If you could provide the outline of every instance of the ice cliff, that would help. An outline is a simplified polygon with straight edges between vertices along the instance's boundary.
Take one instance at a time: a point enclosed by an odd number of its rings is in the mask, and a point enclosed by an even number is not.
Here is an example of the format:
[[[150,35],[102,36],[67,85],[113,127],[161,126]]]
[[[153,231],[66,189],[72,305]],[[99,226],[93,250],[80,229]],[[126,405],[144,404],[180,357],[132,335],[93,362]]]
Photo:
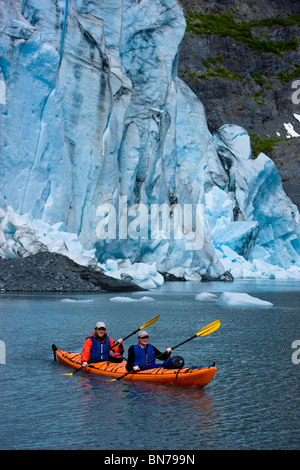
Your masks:
[[[264,153],[252,161],[249,135],[242,127],[227,124],[212,135],[207,127],[205,111],[197,97],[177,75],[177,62],[185,27],[184,15],[176,0],[22,0],[0,0],[0,151],[1,163],[0,256],[5,257],[24,256],[44,249],[66,253],[83,264],[94,258],[112,275],[119,276],[127,270],[132,276],[140,270],[152,280],[149,287],[160,285],[162,281],[157,272],[169,272],[186,279],[223,278],[225,271],[236,277],[300,277],[299,212],[283,191],[279,174],[271,160]],[[162,210],[158,226],[151,233],[152,210]],[[192,214],[189,219],[183,207],[191,208]]]

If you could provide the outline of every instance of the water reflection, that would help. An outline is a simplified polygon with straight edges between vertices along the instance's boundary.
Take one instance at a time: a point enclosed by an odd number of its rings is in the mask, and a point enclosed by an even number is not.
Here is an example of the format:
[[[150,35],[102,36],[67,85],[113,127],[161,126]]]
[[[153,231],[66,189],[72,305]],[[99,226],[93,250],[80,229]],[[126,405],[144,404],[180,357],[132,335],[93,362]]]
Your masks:
[[[292,363],[292,342],[299,337],[299,292],[292,283],[280,285],[251,282],[230,284],[230,288],[251,294],[256,289],[266,292],[265,299],[273,303],[272,309],[227,309],[194,301],[195,292],[214,290],[206,283],[182,283],[179,290],[172,288],[153,293],[156,302],[143,303],[132,303],[123,305],[110,302],[108,293],[95,297],[92,303],[62,303],[58,295],[34,296],[1,295],[3,310],[0,317],[1,338],[7,346],[7,365],[2,365],[0,397],[4,405],[0,411],[0,449],[151,449],[155,450],[190,449],[299,449],[299,394],[296,386],[299,382],[300,366]],[[53,362],[51,343],[73,351],[79,351],[94,322],[99,319],[99,310],[104,320],[109,321],[112,338],[129,332],[158,312],[161,318],[150,329],[155,345],[159,348],[174,344],[190,336],[205,325],[219,318],[222,326],[216,333],[183,345],[177,352],[184,357],[187,365],[217,363],[218,370],[212,382],[203,390],[190,388],[124,381],[113,381],[109,378],[81,373],[71,376],[63,376],[71,369]],[[215,283],[215,291],[228,289],[229,285]],[[16,325],[20,325],[22,333],[15,342]],[[278,291],[271,291],[275,285]]]
[[[121,441],[116,437],[114,441],[115,448],[127,449],[144,447],[145,437],[144,432],[147,428],[147,434],[152,443],[150,448],[178,449],[178,439],[180,435],[181,445],[194,447],[205,429],[206,439],[211,440],[217,431],[221,413],[216,409],[214,397],[207,390],[186,387],[168,386],[157,384],[150,384],[139,382],[117,382],[105,377],[83,375],[71,378],[76,380],[76,400],[80,405],[80,419],[83,425],[91,425],[91,417],[95,412],[95,407],[101,409],[101,423],[106,426],[107,432],[115,432],[116,426],[122,429],[122,435],[126,434],[127,442]],[[164,447],[159,447],[162,437],[164,441]],[[176,440],[170,440],[171,435]]]

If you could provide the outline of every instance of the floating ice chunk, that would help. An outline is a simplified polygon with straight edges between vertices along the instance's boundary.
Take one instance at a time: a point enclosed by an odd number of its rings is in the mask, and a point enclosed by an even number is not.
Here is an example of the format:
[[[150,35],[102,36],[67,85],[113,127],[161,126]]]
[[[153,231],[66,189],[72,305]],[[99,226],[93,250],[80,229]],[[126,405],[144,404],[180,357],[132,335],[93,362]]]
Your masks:
[[[66,299],[62,299],[61,302],[68,303],[78,302],[79,303],[89,303],[95,301],[92,299],[76,299],[64,298]]]
[[[217,302],[217,304],[221,306],[240,307],[238,306],[249,307],[269,307],[273,305],[271,302],[265,301],[255,297],[249,295],[249,294],[245,293],[223,292]]]
[[[131,302],[137,302],[137,299],[135,299],[128,297],[114,297],[110,299],[110,301],[115,302],[126,302],[124,303]]]
[[[125,303],[129,302],[154,301],[154,299],[150,297],[146,296],[143,296],[143,297],[139,299],[135,299],[130,297],[114,297],[110,299],[110,301],[117,302],[125,302]]]
[[[195,300],[199,301],[208,302],[213,302],[217,300],[218,298],[218,296],[214,294],[203,292],[201,292],[195,296]]]

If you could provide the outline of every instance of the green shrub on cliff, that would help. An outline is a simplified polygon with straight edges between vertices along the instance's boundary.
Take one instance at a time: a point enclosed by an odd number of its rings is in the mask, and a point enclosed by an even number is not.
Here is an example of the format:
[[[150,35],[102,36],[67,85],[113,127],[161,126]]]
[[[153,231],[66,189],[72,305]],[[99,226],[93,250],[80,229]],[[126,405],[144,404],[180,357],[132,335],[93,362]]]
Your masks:
[[[235,21],[233,17],[229,14],[208,14],[190,13],[186,15],[187,26],[186,30],[198,34],[215,35],[232,38],[259,52],[267,52],[277,54],[281,54],[284,52],[297,49],[299,45],[299,41],[296,36],[288,41],[280,41],[259,39],[253,36],[252,32],[252,28],[258,26],[263,27],[271,27],[277,25],[283,26],[300,25],[300,15],[291,15],[286,18],[270,18],[258,20],[253,20],[249,22],[243,21]]]

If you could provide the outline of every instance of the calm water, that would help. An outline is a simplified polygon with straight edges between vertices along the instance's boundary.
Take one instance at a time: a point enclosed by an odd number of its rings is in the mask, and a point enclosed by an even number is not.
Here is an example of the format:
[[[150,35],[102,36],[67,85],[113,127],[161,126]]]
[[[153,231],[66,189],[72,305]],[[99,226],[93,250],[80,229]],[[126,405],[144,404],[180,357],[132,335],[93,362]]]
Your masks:
[[[84,295],[50,294],[38,295],[0,294],[0,340],[6,344],[6,364],[0,364],[1,383],[0,396],[0,449],[16,449],[177,450],[229,449],[238,450],[299,449],[299,389],[300,365],[292,363],[292,343],[300,338],[299,304],[300,296],[300,282],[256,281],[237,281],[233,283],[168,283],[156,292],[128,294],[137,299],[144,295],[153,297],[153,302],[116,303],[109,300],[120,294]],[[70,370],[54,362],[51,346],[53,342],[60,348],[72,351],[81,351],[84,339],[92,333],[96,321],[105,321],[113,338],[127,335],[158,314],[160,319],[149,328],[152,343],[160,349],[177,344],[198,332],[203,327],[215,320],[221,320],[221,328],[216,332],[203,338],[199,337],[177,349],[175,353],[183,356],[187,365],[208,365],[215,361],[218,369],[213,381],[203,390],[117,381],[105,377],[80,374],[69,376],[62,375]],[[199,291],[219,293],[226,290],[247,293],[274,303],[272,308],[223,308],[211,303],[200,303],[193,299]],[[129,347],[135,340],[134,336],[127,340],[125,346]],[[67,298],[77,302],[62,302]]]

